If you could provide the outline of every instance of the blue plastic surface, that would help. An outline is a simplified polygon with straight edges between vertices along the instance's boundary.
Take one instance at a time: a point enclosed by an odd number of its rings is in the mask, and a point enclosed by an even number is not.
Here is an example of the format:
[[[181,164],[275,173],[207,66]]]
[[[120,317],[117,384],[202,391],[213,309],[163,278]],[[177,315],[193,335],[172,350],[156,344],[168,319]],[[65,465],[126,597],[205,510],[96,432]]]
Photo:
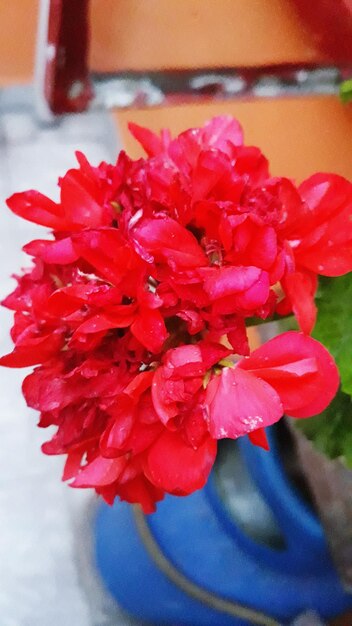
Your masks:
[[[157,513],[146,518],[152,533],[162,551],[173,565],[191,581],[215,594],[264,612],[286,625],[298,615],[308,609],[314,610],[323,618],[329,618],[352,608],[352,597],[344,592],[329,555],[323,531],[312,510],[305,504],[286,477],[273,441],[270,454],[253,446],[244,437],[238,445],[254,480],[274,514],[285,540],[284,549],[274,549],[252,540],[236,524],[219,496],[212,475],[204,489],[186,498],[167,497],[158,507]],[[96,519],[96,557],[97,565],[106,585],[119,604],[134,616],[158,625],[164,624],[202,626],[249,626],[250,622],[231,617],[207,607],[189,597],[160,572],[147,552],[137,531],[132,510],[128,505],[117,503],[112,508],[101,504]]]

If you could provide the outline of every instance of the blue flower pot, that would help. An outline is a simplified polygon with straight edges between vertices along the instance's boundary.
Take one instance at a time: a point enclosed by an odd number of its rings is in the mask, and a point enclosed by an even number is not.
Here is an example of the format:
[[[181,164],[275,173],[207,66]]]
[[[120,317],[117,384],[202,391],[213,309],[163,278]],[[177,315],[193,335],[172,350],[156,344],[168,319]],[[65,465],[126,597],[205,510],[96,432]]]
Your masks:
[[[101,504],[95,522],[95,550],[97,567],[108,589],[122,607],[132,615],[153,624],[203,626],[277,626],[289,623],[302,612],[311,609],[324,619],[334,617],[352,608],[352,597],[344,591],[331,559],[322,528],[312,508],[286,472],[278,442],[277,429],[271,429],[270,437],[271,453],[252,446],[245,437],[238,442],[224,442],[214,470],[205,488],[186,498],[168,497],[158,505],[157,514],[145,517],[138,508],[119,503],[111,507]]]

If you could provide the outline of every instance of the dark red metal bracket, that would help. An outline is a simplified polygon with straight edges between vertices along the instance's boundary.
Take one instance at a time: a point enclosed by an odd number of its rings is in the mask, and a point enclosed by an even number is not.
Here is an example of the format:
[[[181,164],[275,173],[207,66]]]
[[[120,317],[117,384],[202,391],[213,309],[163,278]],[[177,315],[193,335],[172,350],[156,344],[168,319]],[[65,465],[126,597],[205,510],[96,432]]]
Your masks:
[[[51,113],[58,114],[85,111],[94,94],[89,75],[88,60],[89,38],[89,0],[41,0],[41,12],[46,12],[45,27],[41,34],[41,42],[38,62],[44,68],[40,74],[39,87],[42,96]],[[315,44],[320,46],[335,65],[340,67],[343,75],[350,76],[350,71],[344,73],[344,67],[352,65],[352,0],[318,0],[312,3],[305,0],[290,0],[310,30]],[[189,80],[188,71],[184,70],[177,73],[179,81],[175,81],[175,73],[166,71],[153,73],[164,85],[165,98],[161,101],[164,105],[173,101],[186,102],[192,95],[198,99],[201,94],[198,88],[185,87]],[[221,97],[217,83],[224,80],[224,70],[228,72],[228,68],[214,68],[211,73],[218,76],[214,89],[213,98]],[[285,80],[285,67],[276,67],[273,73]],[[231,97],[226,91],[227,80],[225,88],[221,87],[224,96]],[[139,100],[131,98],[132,106],[138,105]],[[117,78],[125,76],[116,74]]]
[[[44,95],[50,109],[55,114],[84,111],[93,95],[92,89],[89,78],[88,62],[87,61],[89,41],[89,0],[50,0],[47,27],[47,44],[45,52]]]
[[[316,0],[312,2],[308,0],[293,0],[293,4],[296,8],[298,14],[309,28],[314,44],[322,50],[335,65],[350,65],[352,60],[352,0]]]

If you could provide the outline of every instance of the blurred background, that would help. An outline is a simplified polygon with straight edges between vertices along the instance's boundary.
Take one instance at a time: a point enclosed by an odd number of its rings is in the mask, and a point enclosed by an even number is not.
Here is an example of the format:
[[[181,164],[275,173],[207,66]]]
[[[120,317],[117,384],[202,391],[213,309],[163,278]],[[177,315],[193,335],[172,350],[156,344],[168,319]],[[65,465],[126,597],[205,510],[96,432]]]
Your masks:
[[[227,111],[239,117],[245,129],[248,143],[259,143],[270,158],[274,175],[281,172],[300,178],[318,168],[350,174],[347,137],[351,116],[336,100],[331,89],[337,77],[332,68],[347,70],[351,62],[351,0],[319,0],[312,9],[304,0],[102,0],[74,0],[70,3],[63,1],[14,0],[10,3],[1,3],[0,82],[1,88],[33,83],[36,50],[40,49],[42,75],[37,69],[43,92],[55,110],[82,109],[104,103],[111,109],[127,106],[128,110],[112,113],[118,123],[121,137],[134,157],[139,149],[127,138],[126,121],[132,119],[156,129],[168,125],[176,132],[188,125],[198,124],[217,112]],[[42,16],[41,42],[38,42],[38,23],[40,11]],[[82,92],[76,82],[81,80],[84,84]],[[299,88],[301,97],[297,102],[295,94]],[[155,106],[146,110],[143,104]],[[187,100],[198,104],[190,107]],[[253,97],[263,97],[253,102]]]
[[[27,263],[20,246],[37,236],[39,229],[14,218],[6,208],[4,199],[16,191],[33,188],[56,198],[56,179],[74,163],[74,150],[81,149],[93,163],[115,159],[117,151],[123,146],[134,158],[141,154],[136,143],[128,137],[127,121],[134,121],[156,130],[168,126],[174,133],[202,123],[216,113],[233,113],[244,127],[246,143],[259,145],[269,158],[273,174],[292,177],[299,181],[316,170],[331,171],[352,178],[352,111],[337,98],[340,81],[352,74],[352,2],[348,0],[321,0],[307,5],[306,0],[89,0],[1,0],[0,5],[0,167],[1,231],[0,296],[6,295],[14,285],[11,274]],[[39,626],[129,624],[100,587],[91,563],[89,522],[94,500],[89,494],[72,492],[60,482],[62,460],[41,456],[40,445],[48,436],[34,428],[37,420],[21,398],[20,387],[24,372],[4,371],[0,372],[0,622],[1,626]],[[9,350],[10,313],[1,310],[1,353]]]

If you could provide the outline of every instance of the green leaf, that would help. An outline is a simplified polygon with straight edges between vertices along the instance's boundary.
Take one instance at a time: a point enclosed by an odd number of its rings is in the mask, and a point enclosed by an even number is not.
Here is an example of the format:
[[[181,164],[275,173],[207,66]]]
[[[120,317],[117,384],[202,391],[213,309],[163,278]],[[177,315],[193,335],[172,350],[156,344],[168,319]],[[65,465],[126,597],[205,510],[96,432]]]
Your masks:
[[[341,380],[341,387],[335,398],[326,410],[319,415],[308,419],[295,420],[295,425],[306,437],[312,441],[315,447],[331,459],[340,458],[346,466],[352,469],[352,331],[352,272],[344,276],[333,278],[320,278],[316,301],[318,309],[318,316],[316,325],[313,332],[313,336],[322,343],[333,355],[339,368]]]
[[[352,468],[352,399],[349,395],[339,391],[335,398],[326,410],[319,415],[308,419],[296,419],[294,423],[297,429],[304,433],[306,437],[314,443],[315,447],[331,459],[339,458],[344,462],[347,467]]]
[[[321,278],[319,282],[319,287],[316,301],[318,308],[318,313],[317,322],[313,332],[313,337],[320,341],[331,353],[334,357],[339,368],[341,379],[341,388],[343,392],[352,395],[352,272],[343,276],[335,278]]]
[[[345,104],[350,102],[352,99],[352,79],[349,79],[341,83],[340,88],[340,97],[341,101]]]

